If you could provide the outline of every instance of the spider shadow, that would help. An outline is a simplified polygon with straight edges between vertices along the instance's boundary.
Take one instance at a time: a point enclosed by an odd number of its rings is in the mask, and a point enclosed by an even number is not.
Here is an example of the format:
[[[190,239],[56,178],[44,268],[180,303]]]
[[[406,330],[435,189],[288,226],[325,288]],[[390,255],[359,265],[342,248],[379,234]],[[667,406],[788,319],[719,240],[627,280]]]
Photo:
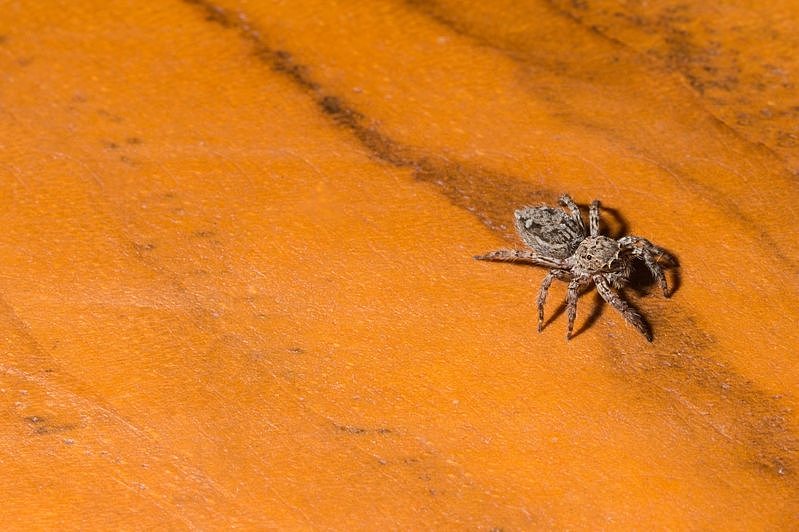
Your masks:
[[[594,304],[591,312],[580,327],[572,334],[572,338],[578,336],[583,332],[591,327],[601,316],[604,311],[605,306],[605,302],[599,294],[594,291]],[[551,316],[544,323],[544,329],[547,328],[565,312],[567,306],[566,301],[562,301]],[[578,305],[580,297],[593,290],[592,286],[581,290],[578,295]]]
[[[589,329],[601,316],[608,305],[598,292],[594,291],[593,308],[581,326],[574,331],[571,337],[573,339]],[[566,311],[566,301],[563,301],[548,320],[545,321],[544,326],[545,329],[561,315]],[[628,305],[637,311],[641,318],[646,328],[651,331],[651,326],[647,319],[643,316],[637,306],[627,301]],[[586,288],[580,291],[580,297],[593,290],[593,288]]]
[[[628,221],[621,215],[617,209],[607,207],[603,205],[600,208],[600,218],[599,233],[614,239],[620,238],[628,234],[629,225]],[[587,210],[589,206],[580,205],[581,209]]]
[[[657,289],[657,281],[645,265],[642,260],[634,260],[631,266],[631,270],[628,284],[625,286],[632,290],[637,297],[643,297],[650,294]],[[675,294],[679,289],[681,285],[681,277],[679,263],[676,257],[670,252],[664,249],[669,255],[668,260],[661,264],[667,279],[668,286],[671,295]]]

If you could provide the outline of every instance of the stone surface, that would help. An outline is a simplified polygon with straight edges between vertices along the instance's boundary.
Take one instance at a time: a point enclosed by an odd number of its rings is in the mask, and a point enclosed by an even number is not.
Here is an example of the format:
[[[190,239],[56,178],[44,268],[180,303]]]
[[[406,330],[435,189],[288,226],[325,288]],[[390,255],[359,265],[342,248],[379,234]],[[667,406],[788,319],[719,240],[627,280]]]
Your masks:
[[[0,399],[1,522],[7,527],[340,528],[698,528],[785,529],[795,527],[799,513],[799,424],[797,420],[799,282],[797,219],[796,72],[799,10],[795,3],[578,1],[492,2],[382,0],[371,2],[268,1],[74,2],[7,2],[0,25]],[[608,229],[642,235],[675,253],[681,262],[678,290],[666,301],[644,275],[627,294],[652,324],[655,340],[651,345],[591,291],[580,300],[576,338],[565,342],[564,285],[552,285],[544,333],[536,334],[535,297],[542,269],[475,262],[472,255],[517,244],[511,215],[521,205],[553,202],[566,190],[583,206],[599,197]]]

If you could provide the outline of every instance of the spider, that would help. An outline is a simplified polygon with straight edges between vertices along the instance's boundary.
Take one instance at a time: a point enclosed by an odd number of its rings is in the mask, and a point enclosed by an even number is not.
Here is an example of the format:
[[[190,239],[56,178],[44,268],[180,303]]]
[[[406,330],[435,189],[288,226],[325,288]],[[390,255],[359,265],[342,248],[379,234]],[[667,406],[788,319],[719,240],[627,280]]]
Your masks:
[[[559,203],[570,212],[544,205],[536,207],[525,207],[515,211],[515,226],[521,238],[533,251],[510,249],[502,249],[473,257],[479,260],[529,263],[550,268],[542,283],[537,299],[539,333],[543,330],[544,307],[549,287],[554,279],[569,282],[566,306],[568,317],[567,341],[571,338],[575,319],[579,292],[593,283],[601,297],[615,309],[651,342],[653,338],[650,329],[639,313],[627,303],[618,291],[629,281],[633,259],[642,260],[659,284],[665,297],[669,297],[670,293],[664,273],[658,261],[663,258],[670,266],[676,264],[675,260],[664,250],[638,236],[624,236],[616,240],[599,235],[599,201],[594,199],[589,208],[589,227],[587,231],[578,207],[567,193],[559,197]]]

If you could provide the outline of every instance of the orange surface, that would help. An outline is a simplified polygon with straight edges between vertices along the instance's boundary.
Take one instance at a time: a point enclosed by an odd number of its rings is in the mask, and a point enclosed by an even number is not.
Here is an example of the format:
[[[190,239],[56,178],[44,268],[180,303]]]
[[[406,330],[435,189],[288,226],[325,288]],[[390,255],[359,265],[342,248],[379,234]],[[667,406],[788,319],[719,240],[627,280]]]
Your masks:
[[[797,98],[799,7],[793,2],[672,3],[611,1],[469,2],[198,0],[143,2],[11,2],[0,22],[0,176],[0,397],[2,401],[0,520],[4,528],[306,528],[596,529],[669,528],[795,529],[799,520],[799,425],[797,419],[799,284]],[[627,293],[652,324],[656,340],[651,345],[592,293],[581,297],[575,339],[565,342],[565,316],[555,314],[565,286],[552,286],[545,331],[537,336],[534,300],[543,270],[475,262],[472,255],[516,243],[510,227],[514,207],[554,199],[564,190],[584,205],[596,197],[619,216],[604,218],[673,251],[681,261],[680,286],[670,301],[653,289]]]

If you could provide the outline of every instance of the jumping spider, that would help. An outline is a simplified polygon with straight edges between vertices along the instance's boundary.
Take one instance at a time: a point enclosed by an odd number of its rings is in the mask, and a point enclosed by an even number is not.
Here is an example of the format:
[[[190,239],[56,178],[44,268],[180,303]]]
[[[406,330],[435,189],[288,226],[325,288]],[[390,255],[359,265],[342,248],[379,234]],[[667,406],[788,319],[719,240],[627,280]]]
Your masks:
[[[537,298],[538,316],[538,333],[543,329],[544,306],[548,290],[553,280],[557,279],[569,282],[566,308],[568,313],[567,340],[571,338],[576,314],[578,294],[581,290],[593,283],[601,297],[617,310],[651,342],[652,333],[640,314],[627,303],[617,291],[629,281],[633,259],[642,260],[659,284],[665,297],[669,297],[670,293],[663,270],[658,261],[662,258],[669,266],[676,263],[666,251],[639,237],[625,236],[616,240],[599,235],[599,200],[591,202],[589,213],[589,227],[587,231],[578,207],[568,194],[563,194],[558,201],[571,212],[543,205],[536,207],[525,207],[515,212],[515,224],[520,237],[533,251],[502,249],[474,257],[478,260],[524,262],[551,268],[543,281]]]

